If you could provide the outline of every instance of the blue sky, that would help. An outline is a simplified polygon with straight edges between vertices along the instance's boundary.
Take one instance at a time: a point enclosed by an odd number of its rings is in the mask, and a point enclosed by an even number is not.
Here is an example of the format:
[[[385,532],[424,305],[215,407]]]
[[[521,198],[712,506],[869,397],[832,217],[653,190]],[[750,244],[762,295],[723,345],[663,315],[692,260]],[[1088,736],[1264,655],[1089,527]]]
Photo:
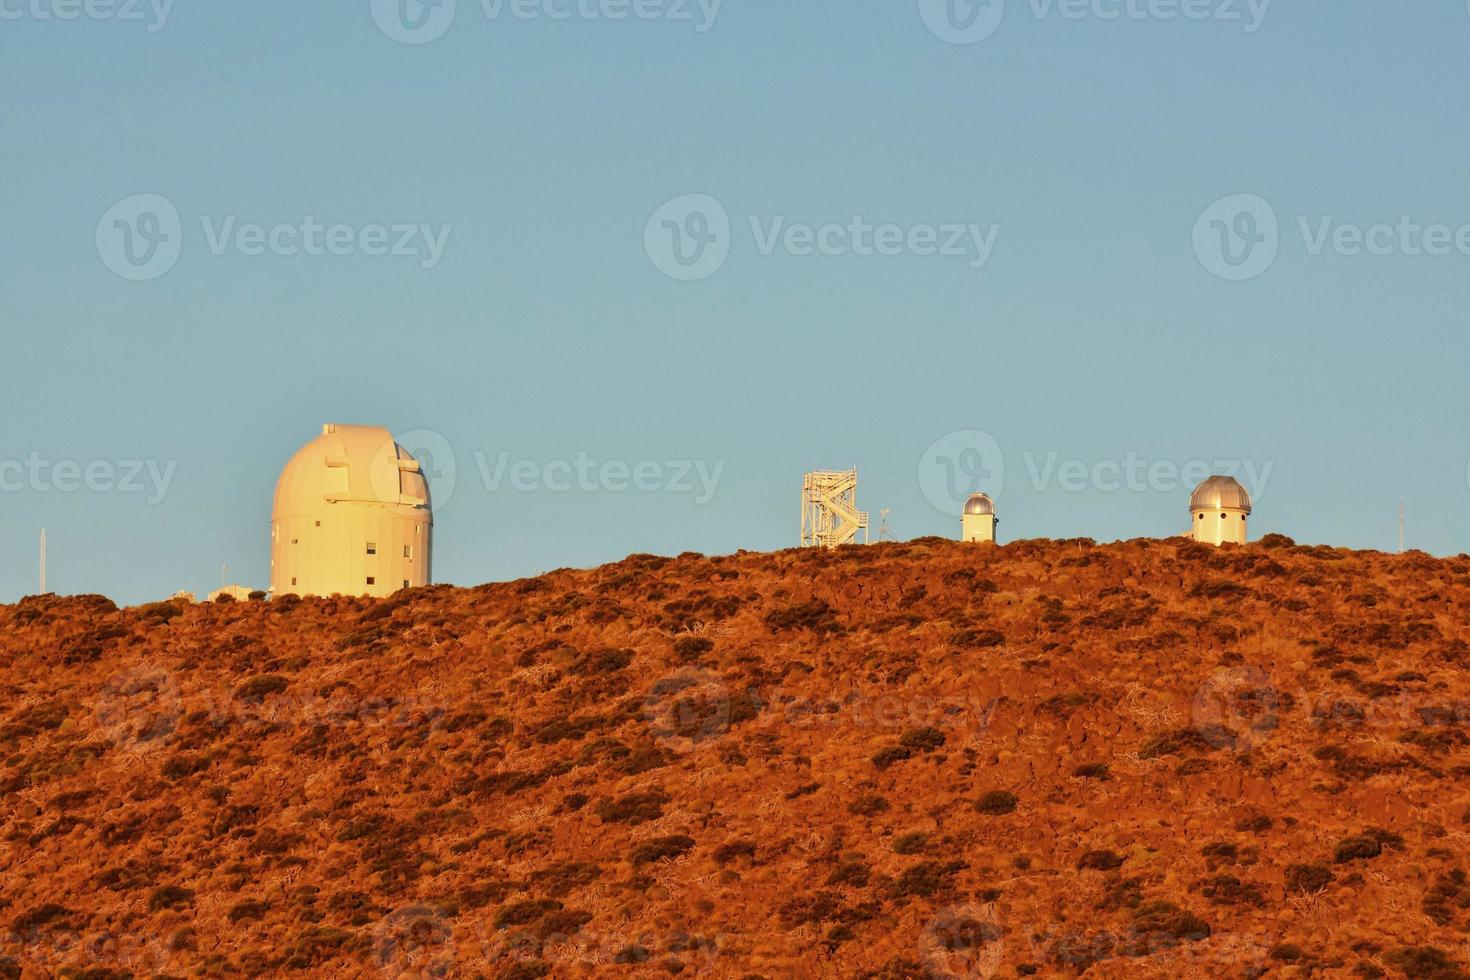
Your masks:
[[[957,45],[926,26],[920,3],[725,2],[708,25],[697,1],[643,0],[652,19],[608,20],[619,0],[533,0],[490,17],[478,0],[460,0],[442,37],[405,45],[380,28],[370,2],[173,3],[167,13],[99,4],[72,21],[50,16],[68,0],[0,0],[1,325],[6,367],[0,393],[0,602],[35,592],[36,534],[49,527],[52,588],[138,602],[231,579],[267,583],[270,499],[279,466],[327,420],[423,433],[453,454],[455,481],[436,514],[436,577],[462,585],[614,560],[634,551],[716,553],[794,545],[803,470],[859,466],[861,505],[887,509],[896,535],[957,534],[934,459],[979,431],[993,439],[1002,537],[1168,535],[1187,525],[1186,463],[1241,464],[1258,476],[1253,530],[1354,547],[1395,548],[1399,499],[1408,499],[1409,546],[1451,555],[1470,542],[1466,393],[1470,248],[1434,256],[1372,225],[1470,226],[1469,13],[1463,0],[1394,5],[1366,0],[1274,0],[1254,29],[1245,0],[1203,1],[1204,20],[1164,16],[1178,4],[1008,0],[990,37]],[[178,214],[177,259],[151,279],[117,275],[117,213],[143,195],[160,195]],[[1244,282],[1222,277],[1210,236],[1262,227],[1208,220],[1207,208],[1244,193],[1264,201],[1277,225],[1273,262]],[[686,282],[667,275],[658,236],[709,228],[679,217],[689,194],[715,199],[729,223],[713,273]],[[897,255],[861,254],[843,231],[852,222],[892,227]],[[307,221],[343,226],[337,254],[306,255],[298,245]],[[95,468],[91,483],[16,474],[28,460]],[[992,239],[989,253],[927,254],[970,225]],[[590,485],[561,490],[556,462],[594,466]],[[1162,474],[1131,488],[1109,478],[1128,459]],[[501,460],[529,468],[519,487],[481,478]],[[623,488],[619,467],[643,463],[644,488]],[[707,501],[692,464],[719,477]],[[255,224],[277,247],[232,234]]]

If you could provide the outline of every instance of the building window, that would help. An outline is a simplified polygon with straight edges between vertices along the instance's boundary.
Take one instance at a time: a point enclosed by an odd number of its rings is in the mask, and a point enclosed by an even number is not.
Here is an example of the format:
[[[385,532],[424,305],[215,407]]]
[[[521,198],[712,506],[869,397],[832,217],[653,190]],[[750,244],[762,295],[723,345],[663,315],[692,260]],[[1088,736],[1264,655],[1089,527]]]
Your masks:
[[[291,582],[292,586],[296,586],[297,584],[297,579],[296,577],[292,577]]]
[[[403,548],[403,557],[406,559],[412,559],[412,545],[405,545]]]
[[[290,541],[292,545],[296,545],[299,543],[299,539],[294,538]]]
[[[370,556],[375,556],[377,553],[377,548],[375,543],[369,542],[366,546],[366,554]]]
[[[409,580],[403,580],[403,588],[410,588],[410,584]]]
[[[375,585],[376,583],[375,577],[370,576],[366,578],[366,584],[370,586]]]
[[[319,520],[315,521],[315,527],[321,527],[321,522],[322,521]]]

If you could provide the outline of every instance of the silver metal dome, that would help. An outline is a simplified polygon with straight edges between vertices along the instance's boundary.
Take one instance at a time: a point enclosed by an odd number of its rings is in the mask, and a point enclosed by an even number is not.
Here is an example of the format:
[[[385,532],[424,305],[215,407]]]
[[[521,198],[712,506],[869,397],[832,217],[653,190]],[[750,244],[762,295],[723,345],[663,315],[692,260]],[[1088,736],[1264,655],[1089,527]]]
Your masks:
[[[1252,510],[1251,498],[1243,486],[1235,478],[1222,476],[1212,476],[1198,486],[1191,497],[1191,512],[1204,512],[1216,510],[1236,510],[1249,514]]]
[[[976,493],[967,500],[964,509],[964,514],[968,516],[993,516],[995,512],[995,507],[991,498],[983,493]]]

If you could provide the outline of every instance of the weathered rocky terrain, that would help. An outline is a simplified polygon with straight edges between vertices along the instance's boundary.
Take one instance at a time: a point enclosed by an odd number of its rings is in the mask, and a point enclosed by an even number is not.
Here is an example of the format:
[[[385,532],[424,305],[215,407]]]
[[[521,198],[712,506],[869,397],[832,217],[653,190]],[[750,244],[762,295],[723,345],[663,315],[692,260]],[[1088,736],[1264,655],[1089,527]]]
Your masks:
[[[616,565],[470,589],[432,587],[377,601],[338,598],[116,608],[102,597],[37,597],[0,609],[0,977],[473,976],[956,977],[1470,977],[1470,560],[1304,548],[1276,537],[1244,548],[1207,549],[1184,541],[1028,541],[991,549],[935,540],[824,552],[630,558]]]

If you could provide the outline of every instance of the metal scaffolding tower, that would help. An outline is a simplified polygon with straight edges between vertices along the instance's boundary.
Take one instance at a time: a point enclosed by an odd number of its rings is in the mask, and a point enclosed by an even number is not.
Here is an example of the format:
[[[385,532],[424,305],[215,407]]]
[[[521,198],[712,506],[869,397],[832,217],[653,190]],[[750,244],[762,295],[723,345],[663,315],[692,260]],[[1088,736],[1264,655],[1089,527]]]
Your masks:
[[[801,543],[803,547],[835,548],[855,541],[858,531],[862,530],[866,544],[870,515],[856,508],[857,469],[848,471],[818,471],[805,474],[803,487]]]

